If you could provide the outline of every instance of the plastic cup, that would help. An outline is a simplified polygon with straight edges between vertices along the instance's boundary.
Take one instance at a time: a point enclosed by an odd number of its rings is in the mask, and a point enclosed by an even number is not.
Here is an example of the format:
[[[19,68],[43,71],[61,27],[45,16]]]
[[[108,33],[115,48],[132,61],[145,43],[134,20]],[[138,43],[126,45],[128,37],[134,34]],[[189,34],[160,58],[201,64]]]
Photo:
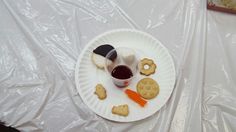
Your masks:
[[[105,69],[107,73],[108,73],[112,81],[116,86],[121,88],[124,87],[128,86],[132,80],[136,75],[138,70],[138,59],[136,53],[133,49],[124,47],[120,47],[112,50],[106,55],[106,62]]]

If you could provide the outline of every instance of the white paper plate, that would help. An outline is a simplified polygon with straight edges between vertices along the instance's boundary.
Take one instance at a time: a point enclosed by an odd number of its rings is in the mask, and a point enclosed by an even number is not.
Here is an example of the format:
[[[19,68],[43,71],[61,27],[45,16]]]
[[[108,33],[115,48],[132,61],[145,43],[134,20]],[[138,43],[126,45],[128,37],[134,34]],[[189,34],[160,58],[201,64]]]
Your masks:
[[[77,89],[84,103],[93,111],[98,115],[105,118],[109,120],[121,122],[128,122],[135,121],[143,119],[152,115],[156,112],[166,103],[170,96],[173,90],[175,82],[175,69],[173,61],[171,56],[168,52],[166,48],[156,39],[150,35],[146,33],[140,31],[127,29],[116,30],[110,31],[96,37],[96,38],[89,42],[80,55],[80,56],[76,65],[75,74],[75,80]],[[92,63],[91,58],[91,54],[94,49],[98,46],[104,44],[110,44],[115,47],[127,47],[132,48],[137,51],[140,57],[145,57],[153,59],[157,65],[156,74],[149,76],[158,82],[160,89],[159,95],[155,99],[149,100],[147,105],[143,108],[141,107],[130,99],[127,96],[123,91],[124,89],[117,88],[112,82],[107,74],[104,70],[99,69]],[[128,104],[129,108],[129,115],[126,117],[115,115],[111,113],[111,110],[114,105],[120,105],[122,104]],[[99,100],[94,93],[96,84],[102,83],[107,91],[107,98],[104,100]],[[132,89],[136,91],[136,85],[139,80],[146,76],[138,75],[132,82],[128,88]]]

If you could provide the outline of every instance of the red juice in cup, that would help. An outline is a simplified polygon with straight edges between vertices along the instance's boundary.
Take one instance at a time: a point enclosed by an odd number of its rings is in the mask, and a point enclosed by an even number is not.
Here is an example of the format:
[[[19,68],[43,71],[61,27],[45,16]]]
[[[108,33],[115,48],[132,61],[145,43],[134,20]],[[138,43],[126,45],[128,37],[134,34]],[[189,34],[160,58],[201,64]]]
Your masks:
[[[107,58],[108,58],[114,54],[115,53],[117,54],[117,58],[112,61],[111,61],[108,59],[106,61],[106,66],[105,68],[111,78],[111,79],[116,86],[121,88],[124,87],[128,86],[133,78],[136,74],[138,69],[138,60],[134,51],[133,49],[121,47],[120,48],[116,48],[108,53],[106,57]]]

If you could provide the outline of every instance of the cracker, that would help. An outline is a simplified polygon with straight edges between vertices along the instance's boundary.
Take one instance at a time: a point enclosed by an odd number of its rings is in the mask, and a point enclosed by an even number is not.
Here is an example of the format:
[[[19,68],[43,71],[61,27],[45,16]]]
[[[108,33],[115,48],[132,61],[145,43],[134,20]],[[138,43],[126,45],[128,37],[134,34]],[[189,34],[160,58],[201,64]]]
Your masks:
[[[158,83],[154,80],[150,78],[145,78],[141,80],[140,80],[137,85],[137,87],[136,85],[137,91],[143,98],[148,99],[152,99],[156,97],[159,93],[159,87]]]
[[[129,108],[127,104],[122,105],[114,106],[112,108],[112,113],[117,115],[124,116],[128,116],[129,112]]]

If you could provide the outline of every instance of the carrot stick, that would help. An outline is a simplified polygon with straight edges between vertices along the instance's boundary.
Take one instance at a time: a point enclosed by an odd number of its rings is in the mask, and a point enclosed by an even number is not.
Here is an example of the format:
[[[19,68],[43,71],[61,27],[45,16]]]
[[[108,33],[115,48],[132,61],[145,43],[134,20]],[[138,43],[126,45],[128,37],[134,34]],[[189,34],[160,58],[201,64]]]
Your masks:
[[[128,97],[137,103],[141,106],[144,107],[147,102],[146,100],[142,99],[140,95],[136,92],[132,90],[128,89],[126,89],[125,92],[128,96]]]

